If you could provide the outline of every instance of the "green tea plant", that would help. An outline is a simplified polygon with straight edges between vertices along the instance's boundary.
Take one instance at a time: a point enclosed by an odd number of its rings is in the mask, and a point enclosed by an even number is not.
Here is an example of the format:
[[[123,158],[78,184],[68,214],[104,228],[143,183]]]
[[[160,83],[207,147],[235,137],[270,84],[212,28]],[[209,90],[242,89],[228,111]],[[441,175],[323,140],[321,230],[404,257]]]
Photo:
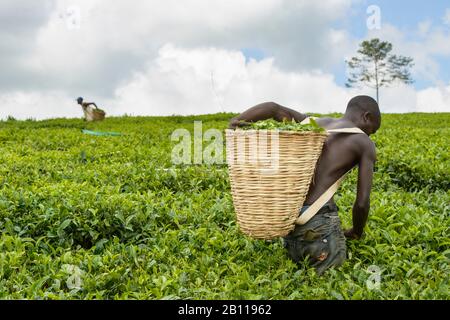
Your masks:
[[[321,133],[319,132],[326,132],[323,128],[318,125],[314,119],[310,118],[310,124],[302,124],[297,122],[293,119],[292,121],[287,121],[279,122],[273,119],[264,120],[253,122],[243,126],[242,129],[247,130],[269,130],[288,131],[305,132],[309,131]]]
[[[265,241],[248,238],[240,232],[235,217],[226,165],[197,165],[175,166],[171,164],[171,132],[181,127],[193,133],[194,121],[203,121],[204,130],[211,128],[225,129],[233,114],[221,114],[185,117],[111,117],[100,123],[87,123],[79,119],[58,119],[42,121],[2,121],[0,127],[0,299],[329,299],[448,299],[450,295],[450,217],[449,166],[450,114],[430,114],[383,115],[382,128],[373,136],[377,149],[377,159],[368,225],[361,241],[347,241],[348,259],[341,268],[328,270],[321,278],[306,262],[297,265],[288,259],[281,240]],[[355,198],[357,174],[355,169],[347,178],[335,196],[344,228],[351,226],[351,209]],[[82,129],[107,132],[121,132],[122,136],[95,136],[83,134]],[[376,286],[369,284],[374,269],[379,273],[380,281]]]

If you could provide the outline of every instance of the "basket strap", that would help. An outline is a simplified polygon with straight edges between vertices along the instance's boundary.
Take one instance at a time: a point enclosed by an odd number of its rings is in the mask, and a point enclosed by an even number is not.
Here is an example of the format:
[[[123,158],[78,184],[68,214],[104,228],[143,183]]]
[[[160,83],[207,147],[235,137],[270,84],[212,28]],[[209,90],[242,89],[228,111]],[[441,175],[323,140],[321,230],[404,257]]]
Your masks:
[[[302,225],[306,224],[311,218],[315,216],[315,215],[333,196],[337,190],[340,184],[345,177],[346,175],[345,174],[340,178],[321,195],[306,211],[301,214],[299,218],[295,221],[295,224]]]
[[[319,119],[316,117],[308,117],[306,118],[302,121],[299,123],[303,125],[304,124],[310,124],[310,120],[311,118],[315,120],[315,119]]]
[[[353,128],[348,128],[330,129],[326,131],[329,133],[365,133],[361,129],[356,127],[351,127]],[[316,117],[308,117],[299,123],[302,124],[309,124],[311,118],[314,119],[319,119]]]
[[[351,127],[353,128],[348,128],[330,129],[326,131],[329,133],[366,133],[360,129],[360,128],[355,127]]]

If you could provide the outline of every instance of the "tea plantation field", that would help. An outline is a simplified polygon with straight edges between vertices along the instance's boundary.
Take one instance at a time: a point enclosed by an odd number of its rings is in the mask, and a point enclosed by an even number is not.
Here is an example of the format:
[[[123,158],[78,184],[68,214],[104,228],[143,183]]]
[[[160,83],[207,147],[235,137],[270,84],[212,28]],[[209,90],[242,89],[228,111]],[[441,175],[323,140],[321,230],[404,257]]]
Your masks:
[[[378,153],[369,219],[365,235],[361,241],[348,241],[348,259],[341,268],[329,270],[321,278],[306,264],[297,265],[288,259],[280,240],[266,241],[249,239],[240,233],[235,220],[226,165],[204,165],[172,166],[171,153],[174,143],[169,139],[174,129],[183,128],[193,131],[193,120],[203,120],[203,130],[210,128],[224,129],[232,114],[221,114],[193,117],[131,117],[109,118],[101,123],[86,123],[80,119],[61,119],[41,121],[0,121],[0,299],[327,299],[450,299],[450,114],[430,114],[384,115],[381,129],[373,136]],[[336,197],[344,227],[351,227],[351,208],[355,198],[356,176],[354,171],[341,187]],[[82,133],[82,129],[122,132],[123,136],[93,136]]]

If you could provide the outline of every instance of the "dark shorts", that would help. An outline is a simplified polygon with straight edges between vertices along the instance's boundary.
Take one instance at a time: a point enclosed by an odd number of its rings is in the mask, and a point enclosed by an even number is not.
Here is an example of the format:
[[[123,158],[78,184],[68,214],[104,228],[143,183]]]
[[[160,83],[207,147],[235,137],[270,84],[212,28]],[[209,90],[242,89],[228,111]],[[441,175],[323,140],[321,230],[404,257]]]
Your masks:
[[[334,204],[325,204],[315,216],[304,225],[296,225],[295,229],[290,234],[284,238],[284,245],[291,259],[296,262],[302,262],[307,256],[311,264],[315,268],[320,275],[327,269],[333,266],[339,267],[346,260],[346,241],[342,230],[337,206]],[[300,210],[301,214],[307,209],[307,205]]]

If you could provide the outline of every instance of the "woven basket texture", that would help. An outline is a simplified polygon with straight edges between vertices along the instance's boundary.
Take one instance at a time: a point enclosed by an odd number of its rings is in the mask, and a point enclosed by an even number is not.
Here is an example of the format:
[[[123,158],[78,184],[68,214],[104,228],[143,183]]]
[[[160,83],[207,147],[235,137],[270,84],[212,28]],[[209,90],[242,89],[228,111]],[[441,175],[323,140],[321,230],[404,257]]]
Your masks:
[[[283,131],[251,130],[228,130],[226,132],[226,140],[227,160],[233,201],[238,224],[243,233],[255,239],[271,239],[286,236],[295,226],[295,221],[307,195],[311,181],[327,135],[326,133]]]

